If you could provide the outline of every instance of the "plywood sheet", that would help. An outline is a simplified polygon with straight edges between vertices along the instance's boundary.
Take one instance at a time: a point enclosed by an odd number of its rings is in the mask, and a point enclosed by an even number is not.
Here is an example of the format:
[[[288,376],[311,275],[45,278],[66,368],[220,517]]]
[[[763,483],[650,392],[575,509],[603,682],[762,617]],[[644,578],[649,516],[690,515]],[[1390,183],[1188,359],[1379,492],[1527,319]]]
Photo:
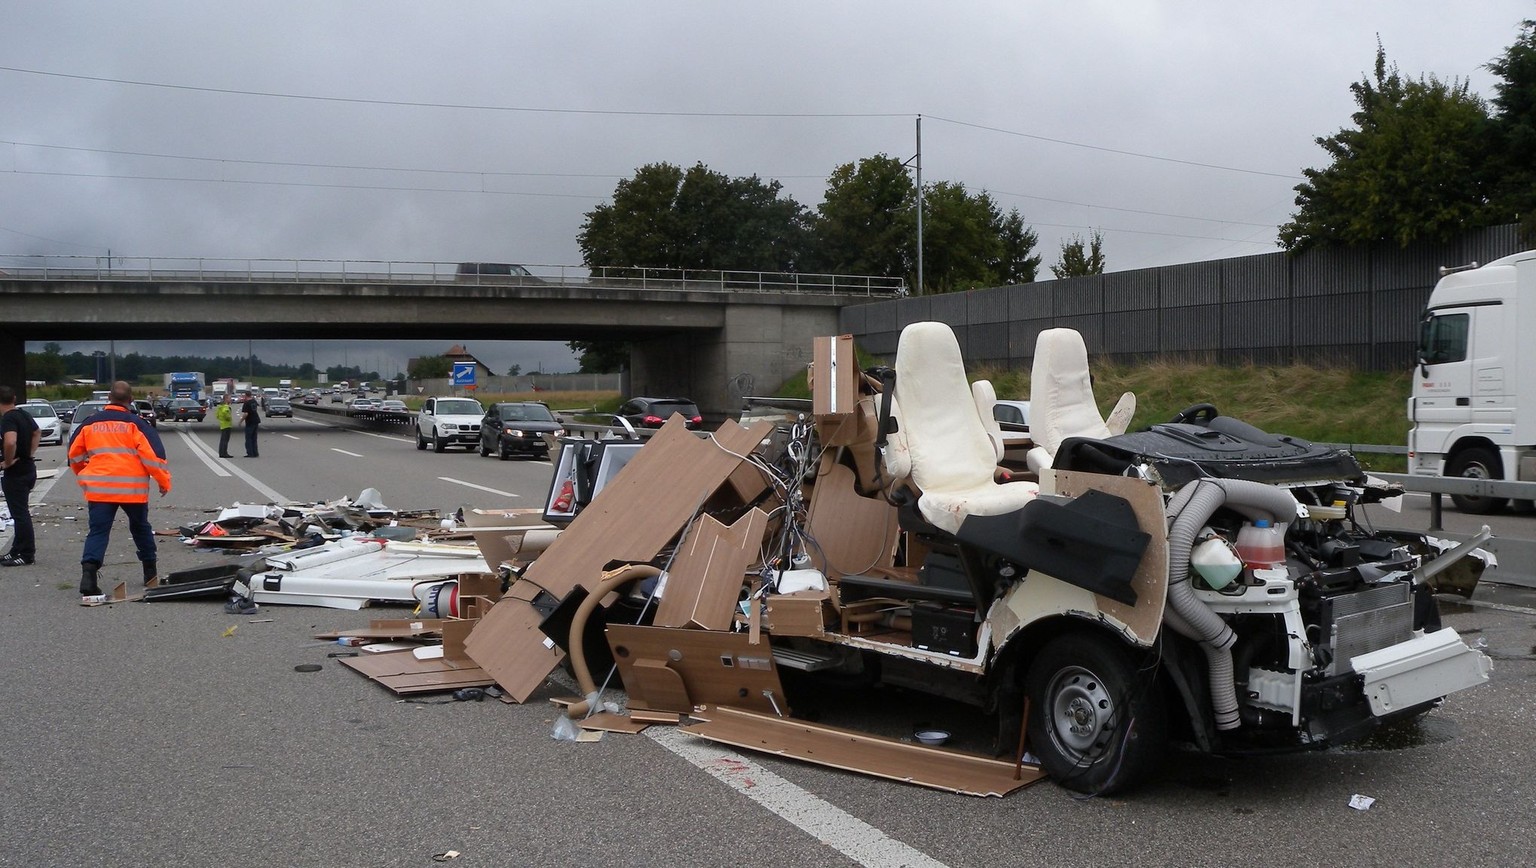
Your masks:
[[[1100,490],[1120,497],[1129,502],[1136,516],[1139,528],[1151,538],[1130,584],[1137,594],[1137,603],[1132,607],[1101,595],[1095,595],[1100,611],[1122,622],[1137,636],[1150,643],[1160,628],[1167,590],[1167,529],[1160,490],[1152,484],[1134,478],[1069,471],[1056,471],[1057,493],[1075,498],[1090,490]]]
[[[656,626],[697,628],[724,631],[730,628],[745,579],[747,565],[757,560],[768,521],[767,513],[755,508],[728,527],[708,515],[702,516],[684,540],[668,572],[665,590],[654,620]]]
[[[695,705],[724,702],[773,713],[775,704],[785,713],[789,712],[770,647],[765,644],[752,645],[747,634],[672,628],[610,625],[606,633],[633,708],[688,713]],[[677,684],[682,686],[683,695],[677,693]]]
[[[469,663],[460,663],[442,658],[423,660],[417,659],[411,651],[398,651],[350,658],[340,658],[341,663],[400,695],[449,690],[474,686],[488,686],[494,682],[485,671]]]
[[[708,707],[692,714],[704,722],[682,727],[682,731],[705,739],[750,750],[761,751],[823,765],[962,794],[999,797],[1046,778],[1036,766],[1025,764],[1018,780],[1014,763],[943,749],[729,707]]]
[[[620,715],[609,712],[601,712],[577,721],[577,725],[583,730],[617,732],[632,734],[638,733],[650,726],[650,722],[640,721],[627,716]]]
[[[899,531],[896,507],[879,497],[862,497],[855,491],[853,471],[844,465],[833,463],[833,457],[829,452],[824,458],[810,498],[808,529],[826,560],[825,571],[829,578],[866,573],[874,569],[892,564]]]
[[[679,533],[701,501],[720,486],[743,462],[737,455],[750,454],[773,427],[766,421],[747,429],[729,420],[713,436],[719,445],[689,433],[679,416],[672,418],[530,566],[523,579],[481,619],[466,641],[467,654],[490,673],[515,701],[524,701],[557,663],[560,655],[537,629],[539,615],[528,605],[541,587],[560,600],[579,584],[594,586],[605,565],[614,560],[648,562]]]

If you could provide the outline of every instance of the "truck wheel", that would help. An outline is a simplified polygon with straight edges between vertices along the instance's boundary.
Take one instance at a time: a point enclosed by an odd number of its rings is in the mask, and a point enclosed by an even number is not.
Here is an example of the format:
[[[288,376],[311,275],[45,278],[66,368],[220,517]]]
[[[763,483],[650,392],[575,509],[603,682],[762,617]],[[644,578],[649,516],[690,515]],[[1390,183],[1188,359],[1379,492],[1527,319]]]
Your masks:
[[[1457,453],[1447,465],[1446,475],[1482,479],[1501,479],[1502,475],[1500,460],[1496,453],[1486,448],[1470,448]],[[1452,494],[1451,499],[1462,512],[1480,515],[1492,514],[1501,511],[1507,502],[1505,498],[1479,497]]]
[[[441,453],[445,452],[447,444],[442,438],[440,434],[434,428],[431,440],[432,450],[436,453]]]
[[[416,432],[416,449],[425,451],[428,444],[418,428]]]
[[[1155,670],[1138,663],[1127,650],[1108,638],[1082,632],[1063,635],[1047,643],[1036,656],[1027,673],[1025,688],[1031,704],[1027,725],[1030,747],[1047,773],[1059,784],[1083,793],[1106,794],[1133,786],[1152,771],[1164,752],[1167,726],[1160,687],[1155,681]]]

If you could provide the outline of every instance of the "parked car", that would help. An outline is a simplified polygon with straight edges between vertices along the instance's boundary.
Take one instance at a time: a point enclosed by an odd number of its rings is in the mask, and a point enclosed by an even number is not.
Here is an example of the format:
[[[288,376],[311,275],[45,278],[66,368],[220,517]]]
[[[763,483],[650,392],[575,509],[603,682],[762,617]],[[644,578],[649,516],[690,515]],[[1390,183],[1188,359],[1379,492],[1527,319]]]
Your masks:
[[[207,410],[196,400],[188,398],[177,398],[170,403],[170,419],[177,422],[192,421],[200,422],[204,420]]]
[[[493,404],[481,421],[479,450],[482,457],[495,454],[503,461],[515,454],[524,454],[537,458],[548,458],[551,438],[564,436],[565,431],[548,407],[543,402],[508,402]]]
[[[138,416],[148,422],[153,427],[157,427],[157,415],[153,404],[150,400],[138,399],[132,402],[134,409]]]
[[[270,418],[281,416],[293,418],[293,411],[289,399],[278,397],[267,398],[266,416]]]
[[[688,429],[698,429],[703,421],[698,407],[691,399],[676,397],[633,397],[620,406],[617,415],[624,417],[633,426],[639,428],[660,428],[674,414],[681,414],[684,418]]]
[[[450,445],[463,446],[472,450],[480,443],[480,429],[485,410],[477,400],[470,398],[446,397],[430,397],[425,400],[417,416],[416,437],[417,450],[425,450],[429,443],[435,452],[442,452]]]
[[[29,414],[39,426],[41,436],[40,445],[62,445],[68,429],[68,425],[62,421],[52,405],[46,402],[29,402],[20,405],[20,408]]]
[[[1016,426],[1014,430],[1028,430],[1029,409],[1030,401],[1008,400],[997,400],[993,408],[993,418],[1003,426]]]
[[[61,420],[67,423],[72,421],[74,411],[80,402],[69,399],[62,399],[50,402]]]

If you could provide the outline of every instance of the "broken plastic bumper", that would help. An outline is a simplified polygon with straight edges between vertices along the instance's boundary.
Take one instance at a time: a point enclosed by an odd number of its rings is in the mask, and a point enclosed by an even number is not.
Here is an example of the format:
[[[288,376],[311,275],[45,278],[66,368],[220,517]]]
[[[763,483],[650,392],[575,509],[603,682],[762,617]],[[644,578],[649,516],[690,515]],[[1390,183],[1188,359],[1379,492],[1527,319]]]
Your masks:
[[[1413,707],[1488,681],[1493,664],[1486,655],[1466,645],[1454,629],[1445,628],[1395,645],[1350,658],[1351,669],[1363,679],[1363,689],[1373,714],[1380,717]]]

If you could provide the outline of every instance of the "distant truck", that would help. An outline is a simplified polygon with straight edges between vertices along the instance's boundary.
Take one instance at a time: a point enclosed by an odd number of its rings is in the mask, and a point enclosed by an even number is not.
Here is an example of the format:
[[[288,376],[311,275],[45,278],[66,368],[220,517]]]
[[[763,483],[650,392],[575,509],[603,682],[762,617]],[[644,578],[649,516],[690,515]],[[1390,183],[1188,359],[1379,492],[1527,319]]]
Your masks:
[[[1421,320],[1416,374],[1407,412],[1413,425],[1408,437],[1408,471],[1411,475],[1468,477],[1512,481],[1536,481],[1536,343],[1530,339],[1536,332],[1536,249],[1508,256],[1479,267],[1476,263],[1443,270]],[[1452,495],[1452,500],[1464,512],[1487,514],[1503,509],[1508,499]]]
[[[205,379],[203,372],[172,372],[164,374],[164,391],[172,398],[189,398],[193,400],[200,400],[204,397]]]

